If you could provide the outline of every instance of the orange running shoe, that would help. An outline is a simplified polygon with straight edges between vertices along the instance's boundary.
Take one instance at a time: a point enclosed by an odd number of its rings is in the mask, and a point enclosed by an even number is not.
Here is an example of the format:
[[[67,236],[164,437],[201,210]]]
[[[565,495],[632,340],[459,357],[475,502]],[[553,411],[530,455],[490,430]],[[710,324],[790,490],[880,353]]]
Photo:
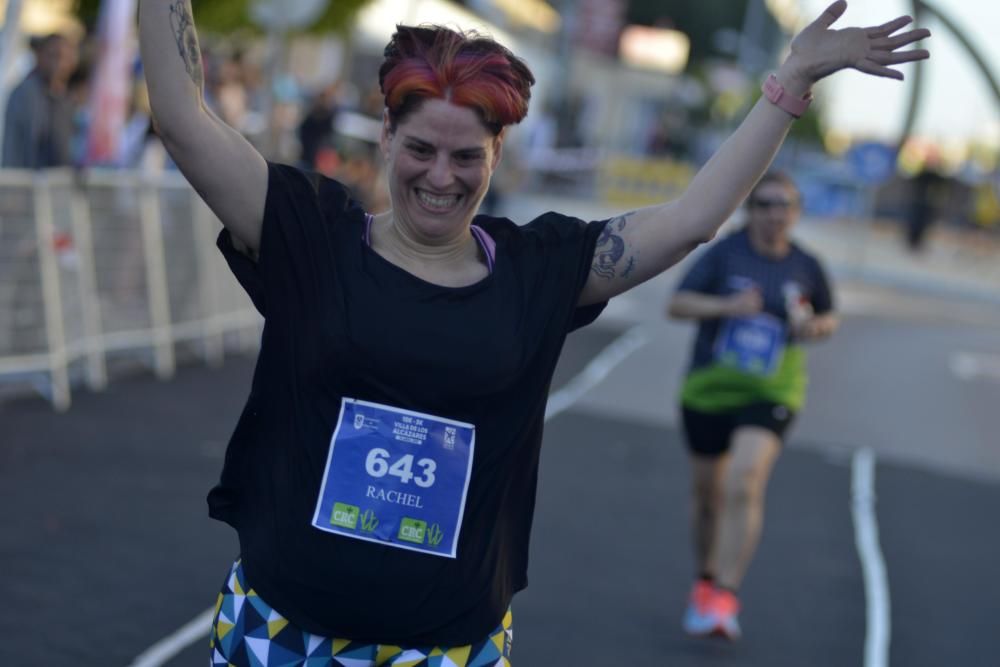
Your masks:
[[[739,600],[733,592],[715,587],[708,603],[707,615],[710,620],[711,628],[709,632],[712,636],[722,637],[732,641],[738,640],[742,635],[738,617],[740,606]]]
[[[686,633],[697,636],[707,636],[712,633],[715,625],[714,619],[709,613],[710,602],[715,593],[714,585],[710,582],[700,578],[692,587],[687,608],[683,617],[682,626]]]

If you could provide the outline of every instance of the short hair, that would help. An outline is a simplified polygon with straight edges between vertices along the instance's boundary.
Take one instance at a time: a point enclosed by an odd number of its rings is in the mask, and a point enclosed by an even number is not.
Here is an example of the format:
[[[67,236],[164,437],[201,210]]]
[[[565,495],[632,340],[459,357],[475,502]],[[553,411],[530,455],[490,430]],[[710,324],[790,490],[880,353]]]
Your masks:
[[[748,205],[751,205],[757,193],[762,187],[772,184],[778,184],[783,185],[789,188],[795,193],[796,205],[801,207],[802,201],[802,194],[795,181],[787,172],[779,170],[773,170],[764,174],[752,188],[746,201]]]
[[[498,136],[506,125],[519,123],[527,114],[531,87],[536,81],[525,63],[508,49],[491,38],[475,31],[458,31],[444,26],[424,24],[420,26],[398,25],[384,52],[384,60],[379,71],[379,81],[392,130],[407,115],[415,110],[427,99],[442,99],[475,111],[488,129]]]

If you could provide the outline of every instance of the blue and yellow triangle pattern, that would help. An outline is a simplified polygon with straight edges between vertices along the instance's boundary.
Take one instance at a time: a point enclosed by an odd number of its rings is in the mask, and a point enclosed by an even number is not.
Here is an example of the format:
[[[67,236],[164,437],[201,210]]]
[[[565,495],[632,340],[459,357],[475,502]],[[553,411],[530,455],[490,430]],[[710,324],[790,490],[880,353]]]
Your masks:
[[[265,602],[247,585],[241,564],[237,559],[217,599],[210,643],[212,667],[509,667],[512,641],[512,613],[508,610],[502,623],[485,641],[472,645],[451,648],[437,647],[406,647],[361,643],[343,639],[324,637],[299,630]]]

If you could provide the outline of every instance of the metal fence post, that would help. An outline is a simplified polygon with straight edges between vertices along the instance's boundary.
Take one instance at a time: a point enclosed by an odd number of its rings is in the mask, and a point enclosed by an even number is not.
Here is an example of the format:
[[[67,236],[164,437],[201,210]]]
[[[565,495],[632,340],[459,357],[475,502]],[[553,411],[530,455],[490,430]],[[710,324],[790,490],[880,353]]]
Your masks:
[[[40,171],[35,174],[33,186],[33,195],[41,284],[42,288],[48,365],[52,403],[57,410],[64,411],[69,408],[71,401],[65,327],[58,261],[56,255],[54,237],[54,220],[53,205],[48,174]]]
[[[154,369],[158,378],[165,379],[172,377],[176,369],[169,298],[161,220],[159,190],[144,177],[135,181],[140,189],[140,214],[147,281],[147,295],[149,299],[149,309],[152,328]]]
[[[213,367],[221,366],[224,359],[224,327],[218,318],[221,311],[221,297],[218,280],[216,280],[214,267],[215,253],[213,234],[213,218],[207,206],[194,190],[190,189],[189,199],[193,216],[196,259],[197,259],[199,292],[202,317],[202,344],[206,363]]]
[[[93,390],[98,391],[105,389],[108,383],[105,350],[102,339],[103,333],[100,303],[97,290],[96,261],[94,254],[90,206],[81,187],[73,186],[71,193],[71,206],[70,215],[75,245],[79,259],[79,294],[84,335],[84,351],[86,358],[86,375],[88,387]]]

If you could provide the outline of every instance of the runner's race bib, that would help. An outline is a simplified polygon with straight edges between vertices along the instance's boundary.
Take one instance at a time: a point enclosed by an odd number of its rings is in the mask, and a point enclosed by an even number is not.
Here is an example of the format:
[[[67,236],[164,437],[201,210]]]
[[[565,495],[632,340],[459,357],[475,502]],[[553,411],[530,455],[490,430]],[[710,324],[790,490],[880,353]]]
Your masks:
[[[785,327],[781,320],[769,314],[763,313],[749,318],[732,318],[725,321],[716,342],[715,355],[718,362],[755,375],[770,375],[775,371],[784,349]]]
[[[333,435],[312,525],[321,530],[402,549],[455,558],[469,483],[475,443],[475,429],[473,425],[379,404],[344,397],[336,429]]]

